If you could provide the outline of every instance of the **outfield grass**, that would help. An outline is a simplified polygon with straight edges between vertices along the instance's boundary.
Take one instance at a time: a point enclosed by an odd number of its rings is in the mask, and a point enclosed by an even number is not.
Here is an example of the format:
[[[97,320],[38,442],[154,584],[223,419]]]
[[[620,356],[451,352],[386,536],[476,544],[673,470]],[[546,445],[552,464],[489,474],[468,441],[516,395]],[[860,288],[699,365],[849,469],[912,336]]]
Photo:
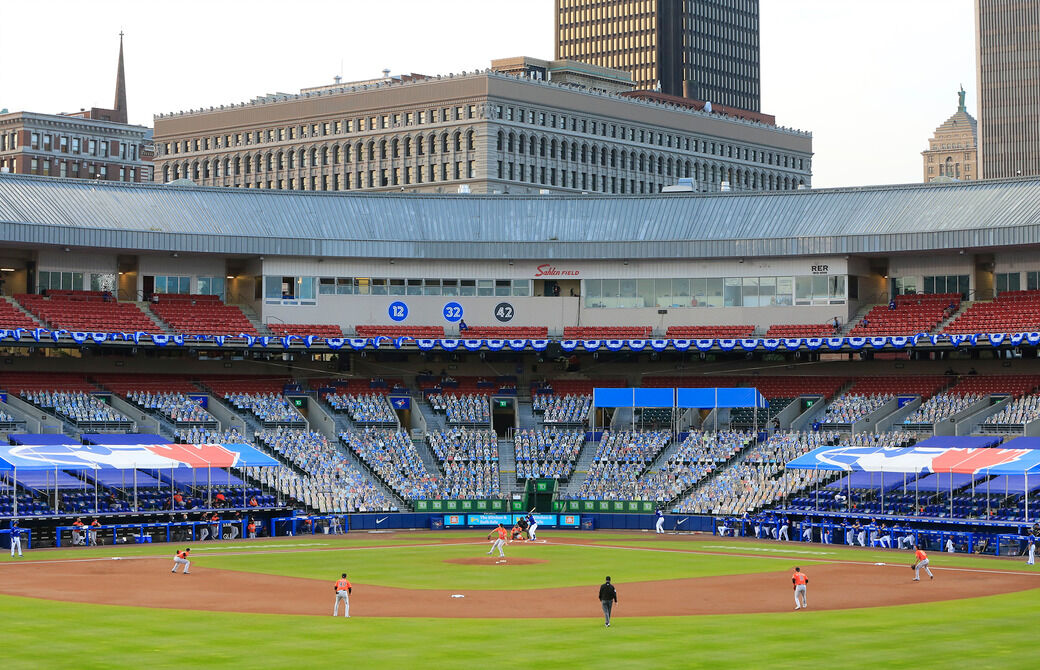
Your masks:
[[[287,616],[103,606],[0,596],[3,618],[3,668],[198,668],[438,668],[731,668],[967,668],[1012,668],[1033,666],[1034,630],[1040,610],[1040,589],[998,596],[894,607],[746,615],[626,618],[623,600],[611,628],[606,630],[593,601],[587,618],[506,620],[350,618]],[[681,577],[783,570],[820,561],[909,562],[909,552],[856,550],[838,546],[733,541],[721,538],[684,542],[628,533],[595,533],[578,535],[610,547],[566,545],[567,535],[557,535],[557,544],[506,546],[507,555],[547,559],[549,563],[509,567],[509,580],[483,566],[444,564],[443,558],[481,556],[489,547],[471,532],[398,535],[306,536],[288,540],[196,544],[193,558],[199,568],[212,567],[323,579],[347,569],[357,582],[420,588],[510,588],[597,584],[607,572],[621,583]],[[27,559],[91,558],[109,556],[170,556],[174,545],[139,545],[27,553]],[[1023,562],[935,552],[932,565],[1023,571]],[[478,543],[426,546],[445,538],[476,539]],[[683,549],[698,553],[643,551],[638,549]]]
[[[601,618],[545,620],[378,619],[255,615],[70,604],[0,596],[0,608],[4,613],[4,668],[199,668],[438,668],[681,668],[700,667],[745,669],[754,668],[1013,668],[1034,666],[1038,590],[978,599],[875,609],[774,614],[626,619],[621,605],[611,628],[603,628]]]

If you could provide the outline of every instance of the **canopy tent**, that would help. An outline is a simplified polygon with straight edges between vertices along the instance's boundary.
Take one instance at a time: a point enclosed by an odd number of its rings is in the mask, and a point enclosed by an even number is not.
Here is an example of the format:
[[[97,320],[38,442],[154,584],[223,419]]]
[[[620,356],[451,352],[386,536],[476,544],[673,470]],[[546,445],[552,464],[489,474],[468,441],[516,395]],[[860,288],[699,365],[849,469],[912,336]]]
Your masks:
[[[1040,449],[1040,437],[1016,437],[1006,442],[1002,445],[1004,448],[1027,449]]]
[[[921,445],[934,440],[927,440],[920,444],[907,448],[859,447],[841,445],[820,447],[789,462],[786,468],[861,473],[929,474],[914,481],[914,506],[918,509],[920,492],[931,493],[948,492],[951,517],[953,513],[953,490],[971,485],[973,499],[977,485],[991,491],[995,489],[990,481],[983,481],[994,475],[1022,477],[1025,497],[1025,520],[1029,521],[1029,478],[1031,474],[1040,481],[1040,449],[1017,449],[1001,447],[930,447]],[[845,477],[845,485],[851,505],[851,477]],[[962,438],[957,440],[972,440],[960,444],[979,444],[985,439]],[[987,515],[991,514],[987,495]],[[884,489],[882,489],[882,508],[884,508]]]
[[[248,444],[173,444],[161,436],[145,434],[116,435],[98,434],[83,435],[91,444],[82,444],[67,436],[44,434],[13,434],[8,437],[13,444],[0,444],[0,471],[13,473],[7,478],[12,494],[16,491],[20,478],[24,484],[27,472],[34,481],[46,482],[54,494],[54,510],[58,511],[59,487],[71,488],[73,479],[84,487],[86,482],[69,476],[65,471],[73,470],[86,471],[93,481],[95,513],[98,509],[98,486],[119,486],[116,479],[127,489],[133,485],[133,509],[138,510],[138,487],[154,488],[164,485],[157,477],[140,470],[148,470],[156,474],[167,472],[171,499],[177,482],[188,481],[188,477],[175,477],[177,471],[191,472],[190,481],[197,482],[200,470],[206,470],[200,483],[209,485],[208,501],[212,504],[212,469],[216,468],[228,485],[242,485],[241,480],[224,469],[234,467],[271,467],[280,465],[277,461]]]
[[[939,472],[926,475],[918,479],[915,485],[917,490],[925,492],[940,492],[964,488],[985,479],[986,475],[982,473],[976,473],[972,474],[952,472]]]
[[[820,447],[789,462],[786,467],[792,469],[905,473],[952,472],[961,473],[983,473],[989,475],[1040,473],[1040,450],[995,448],[932,448],[917,446],[905,448],[859,447],[838,445]]]
[[[279,462],[246,444],[191,444],[153,443],[80,444],[69,438],[64,443],[0,445],[0,469],[16,469],[20,471],[56,469],[150,469],[230,467],[260,467],[277,466]]]
[[[838,490],[855,489],[867,489],[889,491],[905,485],[906,478],[904,473],[866,472],[854,472],[829,484],[825,488]]]
[[[986,482],[984,487],[988,492],[1000,494],[1022,494],[1035,491],[1040,489],[1040,477],[1034,478],[1034,482],[1028,482],[1026,477],[1022,475],[1005,475],[994,477]]]

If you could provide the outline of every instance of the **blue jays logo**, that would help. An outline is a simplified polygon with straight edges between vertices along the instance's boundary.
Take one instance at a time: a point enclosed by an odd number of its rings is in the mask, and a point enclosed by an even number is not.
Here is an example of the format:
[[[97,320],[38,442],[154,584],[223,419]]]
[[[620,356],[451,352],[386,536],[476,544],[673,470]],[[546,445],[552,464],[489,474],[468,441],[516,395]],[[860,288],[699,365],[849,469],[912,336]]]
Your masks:
[[[410,397],[397,397],[391,399],[392,406],[396,409],[400,410],[409,409],[410,407]]]
[[[933,459],[945,451],[941,448],[889,448],[838,446],[819,449],[807,455],[822,465],[829,465],[837,469],[848,471],[858,470],[867,471],[908,472],[918,472],[929,469]]]

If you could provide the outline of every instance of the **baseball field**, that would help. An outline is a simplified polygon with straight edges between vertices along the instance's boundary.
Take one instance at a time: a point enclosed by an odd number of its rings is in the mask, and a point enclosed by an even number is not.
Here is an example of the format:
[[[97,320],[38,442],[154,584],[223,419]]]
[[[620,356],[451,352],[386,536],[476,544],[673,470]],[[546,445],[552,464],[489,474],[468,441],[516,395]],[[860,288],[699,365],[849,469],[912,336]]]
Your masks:
[[[1034,632],[1040,609],[1040,574],[1020,561],[929,552],[935,579],[913,582],[910,551],[853,549],[837,545],[765,542],[697,535],[656,535],[643,532],[542,532],[537,543],[507,544],[505,561],[486,554],[490,545],[478,531],[373,533],[194,544],[190,575],[172,574],[174,544],[29,551],[22,559],[0,558],[0,585],[5,667],[352,668],[640,668],[935,667],[1010,668],[1032,666]],[[349,618],[332,618],[334,580],[346,571],[353,585]],[[605,627],[596,593],[606,574],[617,584],[618,602],[610,629]],[[808,575],[808,610],[795,611],[790,574],[797,565]]]

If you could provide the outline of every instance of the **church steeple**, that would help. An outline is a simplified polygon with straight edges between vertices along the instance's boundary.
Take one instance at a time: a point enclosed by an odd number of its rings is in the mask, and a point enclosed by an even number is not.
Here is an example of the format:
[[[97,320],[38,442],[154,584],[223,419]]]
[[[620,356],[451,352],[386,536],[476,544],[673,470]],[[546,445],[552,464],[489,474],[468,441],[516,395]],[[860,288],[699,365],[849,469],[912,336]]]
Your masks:
[[[124,67],[123,44],[123,37],[124,33],[120,31],[120,43],[116,82],[115,97],[113,107],[115,113],[112,120],[121,123],[127,123],[127,106]]]

